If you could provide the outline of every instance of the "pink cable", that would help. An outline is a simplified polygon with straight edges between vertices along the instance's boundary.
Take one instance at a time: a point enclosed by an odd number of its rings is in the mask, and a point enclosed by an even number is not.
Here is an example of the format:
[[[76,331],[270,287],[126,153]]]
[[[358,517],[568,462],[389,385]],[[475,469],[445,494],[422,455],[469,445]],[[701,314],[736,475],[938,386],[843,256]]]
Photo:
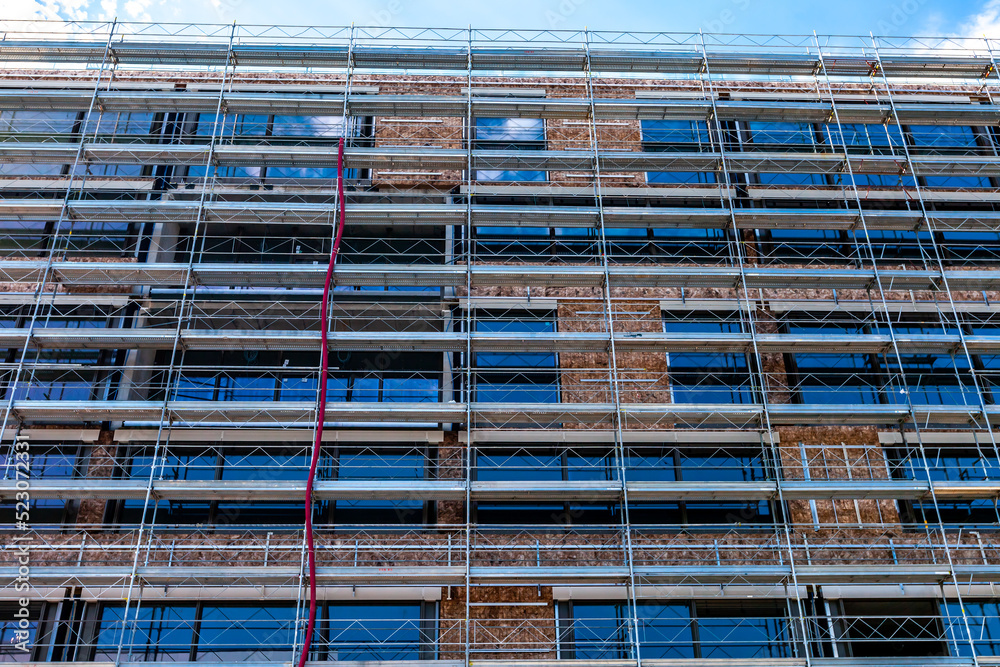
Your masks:
[[[321,362],[320,366],[318,411],[309,474],[307,481],[305,504],[305,528],[307,544],[309,576],[309,609],[307,630],[298,662],[298,667],[304,667],[310,651],[316,616],[316,579],[315,548],[313,532],[312,515],[313,506],[312,499],[314,480],[319,460],[325,417],[327,375],[328,377],[328,335],[327,326],[328,305],[334,269],[340,246],[344,227],[345,209],[343,176],[344,138],[339,140],[337,168],[337,187],[339,206],[339,213],[336,233],[325,278],[320,314],[321,334]]]

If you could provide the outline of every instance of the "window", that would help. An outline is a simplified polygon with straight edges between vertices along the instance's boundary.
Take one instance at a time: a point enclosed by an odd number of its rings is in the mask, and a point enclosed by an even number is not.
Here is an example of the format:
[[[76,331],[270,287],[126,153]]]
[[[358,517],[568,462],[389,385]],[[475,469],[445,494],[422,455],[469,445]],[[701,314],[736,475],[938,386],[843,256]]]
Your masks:
[[[836,634],[843,640],[839,655],[850,657],[877,658],[932,656],[945,656],[949,654],[936,601],[907,599],[896,601],[866,600],[845,600],[840,602],[841,610],[834,622]]]
[[[817,135],[816,129],[812,124],[795,122],[764,122],[755,121],[748,123],[749,142],[746,149],[776,152],[792,151],[799,152],[817,152],[821,151],[822,137]],[[779,173],[762,172],[757,174],[758,183],[766,185],[824,185],[828,182],[825,174]]]
[[[691,602],[662,602],[644,601],[637,610],[639,651],[641,659],[684,659],[697,658],[718,660],[776,658],[792,657],[792,632],[785,600],[726,601],[700,600]],[[593,660],[623,659],[629,657],[630,641],[628,630],[632,610],[623,603],[572,602],[560,604],[560,616],[566,618],[560,628],[560,657],[564,659]]]
[[[642,120],[641,126],[643,150],[649,152],[709,152],[713,150],[708,124],[704,121],[670,120]],[[712,172],[648,172],[647,177],[648,183],[667,184],[710,184],[716,182],[716,175]]]
[[[907,129],[915,152],[919,154],[948,155],[972,155],[980,153],[979,144],[974,128],[966,126],[936,125],[909,125]]]
[[[942,602],[944,617],[948,625],[948,633],[949,643],[956,655],[966,657],[971,655],[968,637],[961,619],[966,616],[977,656],[1000,656],[1000,605],[996,599],[971,599],[965,597],[962,605],[955,601]]]
[[[869,229],[866,236],[864,229],[848,230],[819,230],[797,229],[779,230],[758,230],[762,254],[776,263],[829,263],[838,264],[855,263],[870,264],[873,257],[878,264],[905,261],[924,263],[933,261],[932,241],[928,233],[902,230],[885,230]]]
[[[140,224],[127,222],[84,220],[64,220],[60,227],[60,231],[65,243],[67,259],[74,259],[82,257],[116,258],[133,256],[137,249]]]
[[[300,481],[306,476],[310,463],[311,447],[309,443],[276,443],[264,445],[215,447],[205,444],[170,444],[154,462],[152,448],[144,445],[134,446],[120,456],[122,477],[147,480],[152,472],[156,479],[199,481]],[[433,454],[426,445],[400,443],[368,446],[334,446],[325,448],[317,469],[317,480],[353,479],[360,480],[396,479],[419,479],[435,475],[435,470],[426,463],[433,460]],[[245,525],[249,524],[272,525],[301,523],[304,511],[304,504],[296,500],[289,502],[267,501],[232,502],[228,501],[199,502],[163,501],[155,507],[157,522],[163,524]],[[356,501],[339,500],[314,502],[314,521],[325,524],[354,525],[426,523],[433,514],[434,503],[411,500],[385,501],[380,500]],[[125,500],[112,505],[108,513],[116,522],[134,524],[142,520],[144,500]],[[146,514],[147,522],[152,518],[152,504]]]
[[[902,402],[905,398],[894,385],[890,384],[884,374],[880,358],[876,355],[864,354],[828,354],[798,353],[785,355],[785,364],[789,384],[798,402],[806,404],[869,404]]]
[[[151,112],[111,112],[96,114],[92,115],[92,124],[97,127],[87,129],[87,135],[93,135],[93,140],[98,142],[135,143],[158,143],[164,131],[164,114],[155,114]],[[139,164],[86,164],[81,166],[81,171],[88,176],[132,178],[151,174],[151,167]],[[177,114],[166,114],[172,117]],[[154,123],[154,118],[160,119]]]
[[[130,607],[126,619],[124,606],[109,604],[101,606],[94,647],[94,661],[115,660],[120,642],[124,642],[122,653],[132,660],[155,662],[269,662],[290,660],[294,643],[296,611],[293,605],[275,604],[227,604],[205,602],[170,604],[151,603]],[[436,607],[434,603],[352,604],[321,603],[318,611],[317,633],[313,642],[313,659],[323,661],[381,661],[426,659],[434,656]]]
[[[474,401],[504,403],[559,403],[559,389],[556,354],[548,352],[531,353],[525,352],[480,352],[474,354]],[[479,312],[473,322],[476,333],[491,333],[518,334],[529,337],[534,333],[555,333],[555,319],[552,313],[536,313],[517,311],[500,313]]]
[[[984,154],[989,143],[985,136],[980,138],[973,127],[942,125],[937,126],[927,125],[912,125],[907,128],[912,144],[913,153],[927,155],[965,156]],[[925,186],[932,188],[988,188],[992,186],[990,178],[983,176],[945,176],[923,176]]]
[[[576,445],[567,447],[479,445],[476,449],[473,470],[475,481],[508,482],[529,485],[534,482],[612,481],[620,478],[613,447],[609,445]],[[692,445],[655,447],[646,445],[628,445],[625,452],[625,476],[628,481],[640,482],[703,481],[758,481],[770,478],[761,447],[708,447]],[[775,509],[769,502],[689,501],[658,503],[633,502],[629,505],[632,523],[678,526],[699,525],[698,530],[712,531],[722,524],[771,524]],[[476,520],[488,524],[577,525],[612,524],[619,520],[620,508],[613,504],[572,502],[526,503],[479,503],[475,504]]]
[[[602,481],[618,479],[613,445],[580,445],[562,448],[539,446],[528,446],[500,445],[494,446],[478,445],[474,451],[474,476],[477,481]]]
[[[495,227],[477,226],[474,230],[475,239],[474,254],[486,261],[493,257],[535,259],[552,253],[568,258],[575,255],[584,258],[592,255],[595,243],[594,230],[582,229],[554,230],[557,237],[568,235],[573,238],[567,242],[558,237],[553,246],[553,230],[549,228],[529,227]]]
[[[962,353],[953,355],[943,354],[907,354],[901,355],[903,373],[906,380],[910,401],[915,404],[924,405],[978,405],[978,397],[969,372],[967,358]],[[888,357],[889,367],[893,371],[896,366],[895,357]]]
[[[129,611],[129,620],[125,623],[125,607],[109,605],[102,607],[95,644],[95,661],[112,661],[116,660],[118,644],[122,642],[122,653],[140,661],[161,662],[186,661],[193,649],[196,615],[196,606],[167,606],[151,604],[143,604],[137,608],[133,606]],[[252,643],[259,644],[260,638]]]
[[[527,118],[476,118],[473,149],[485,151],[504,151],[545,150],[545,141],[544,120]],[[476,180],[485,181],[546,181],[546,171],[524,170],[478,170],[476,174]]]
[[[520,484],[549,481],[602,481],[618,479],[613,445],[580,445],[562,448],[540,446],[479,445],[474,452],[473,479],[483,482],[514,482]],[[474,508],[476,520],[485,524],[507,525],[511,524],[532,525],[569,525],[606,524],[618,521],[617,508],[609,504],[579,502],[507,503],[476,502]]]
[[[904,154],[903,139],[897,125],[893,123],[875,124],[846,123],[839,126],[835,124],[825,125],[826,141],[831,146],[841,146],[841,137],[849,152],[855,153],[881,155]],[[843,134],[839,133],[842,128]]]
[[[865,334],[874,318],[874,311],[861,311],[857,312],[845,311],[837,313],[825,311],[812,311],[805,310],[781,313],[780,318],[780,329],[782,333],[795,334],[820,334],[824,333],[841,334]]]
[[[64,479],[85,476],[84,446],[79,444],[50,443],[38,442],[33,439],[30,466],[30,479]],[[41,524],[58,525],[75,521],[76,502],[50,498],[42,498],[32,494],[29,507],[31,525]],[[7,480],[17,479],[16,463],[9,446],[0,453],[0,465],[3,469],[3,478]],[[14,516],[15,504],[12,499],[0,502],[0,509]]]
[[[994,268],[1000,261],[1000,233],[981,231],[974,232],[946,231],[938,233],[937,242],[943,263],[947,266],[981,266],[985,268]]]
[[[38,651],[35,643],[41,610],[41,605],[34,603],[28,605],[27,627],[20,627],[20,619],[16,618],[15,614],[19,613],[21,608],[17,602],[5,602],[0,604],[0,663],[28,662],[32,660],[38,660]],[[25,646],[29,649],[26,653],[20,649],[18,644]],[[17,562],[15,557],[11,562]]]
[[[175,400],[196,401],[310,401],[315,399],[318,374],[318,354],[305,352],[238,351],[190,351],[185,354],[174,394]],[[335,369],[330,372],[327,385],[327,400],[333,402],[438,402],[442,360],[440,356],[421,353],[402,353],[392,356],[387,364],[377,353],[349,352],[336,353]],[[160,352],[157,358],[157,366],[167,366],[170,352]],[[163,379],[159,377],[153,384],[162,383]]]
[[[625,478],[630,481],[696,481],[717,482],[728,481],[739,482],[762,481],[771,478],[764,450],[759,446],[728,445],[724,446],[691,445],[666,446],[625,445]]]
[[[96,127],[92,130],[96,135],[99,141],[112,141],[119,140],[148,141],[154,129],[154,112],[103,112],[97,118]]]
[[[667,353],[667,360],[671,394],[673,403],[740,404],[753,403],[755,399],[747,354],[727,353]],[[699,313],[685,312],[680,314],[665,312],[663,318],[664,331],[668,333],[735,333],[742,330],[742,324],[738,313]]]
[[[826,403],[901,404],[909,402],[915,405],[975,405],[978,401],[964,355],[926,354],[901,354],[902,370],[894,355],[797,353],[785,356],[790,382],[801,403]]]
[[[933,502],[915,501],[897,501],[903,522],[911,525],[913,530],[924,532],[924,523],[936,524],[940,522],[946,525],[956,525],[968,530],[988,530],[995,531],[1000,525],[1000,510],[995,499],[978,499],[962,501],[939,500],[937,506],[939,511],[935,511]]]
[[[56,141],[69,141],[73,139],[72,134],[78,131],[84,112],[80,111],[15,110],[14,110],[0,110],[0,142],[13,140],[23,142]]]
[[[336,145],[342,136],[346,136],[350,145],[366,145],[374,135],[373,120],[369,117],[347,117],[346,133],[343,116],[302,116],[278,115],[227,114],[217,119],[216,114],[199,114],[194,124],[193,136],[188,137],[190,141],[200,142],[209,141],[214,134],[221,143],[283,145]],[[267,167],[247,167],[231,166],[217,169],[215,175],[222,178],[243,179],[265,179],[270,182],[305,181],[312,179],[337,179],[336,166],[322,167],[273,166]],[[348,168],[344,170],[345,178],[353,180],[367,178],[367,170]],[[205,166],[188,166],[187,179],[199,179],[205,175]]]
[[[14,391],[14,400],[99,400],[105,396],[111,376],[117,376],[117,372],[110,375],[103,374],[99,367],[111,352],[98,350],[66,350],[46,349],[39,350],[35,359],[37,366],[23,374]]]
[[[850,238],[849,232],[838,230],[806,229],[766,229],[757,231],[762,258],[776,264],[803,264],[807,265],[844,264],[856,261],[859,253]],[[861,257],[868,258],[865,252]]]
[[[886,456],[893,478],[909,480],[931,480],[939,482],[957,482],[994,479],[1000,474],[1000,461],[992,444],[988,442],[981,442],[978,446],[942,445],[924,443],[923,450],[926,455],[926,469],[924,457],[916,446],[902,446],[886,449]],[[983,528],[995,528],[1000,522],[996,503],[989,499],[958,501],[938,499],[939,514],[935,513],[933,502],[913,501],[898,501],[904,519],[907,523],[922,524],[925,520],[936,524],[939,518],[946,524],[974,524]]]
[[[123,358],[125,351],[109,349],[67,349],[47,348],[30,352],[27,358],[28,362],[18,379],[14,393],[15,400],[98,400],[114,395],[122,369],[117,362]],[[120,312],[116,306],[55,304],[39,313],[35,323],[36,328],[104,328],[108,326],[120,326]],[[0,326],[23,328],[29,328],[32,310],[30,306],[14,306],[0,308]],[[21,348],[6,349],[6,362],[11,363],[20,358]],[[9,394],[11,375],[4,380],[3,391]]]
[[[655,503],[651,502],[630,502],[629,507],[629,521],[634,524],[657,526],[674,530],[678,528],[705,533],[720,531],[729,533],[735,528],[752,532],[755,526],[772,526],[781,516],[781,507],[772,501],[672,501]]]

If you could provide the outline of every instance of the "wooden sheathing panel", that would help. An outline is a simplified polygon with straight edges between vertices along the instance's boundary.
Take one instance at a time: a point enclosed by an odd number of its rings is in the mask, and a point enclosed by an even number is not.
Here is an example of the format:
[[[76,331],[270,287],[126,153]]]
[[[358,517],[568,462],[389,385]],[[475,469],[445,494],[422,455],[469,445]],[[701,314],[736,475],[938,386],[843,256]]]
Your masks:
[[[466,611],[465,592],[469,590],[470,616],[469,639],[474,651],[473,660],[502,659],[554,659],[556,640],[555,610],[551,587],[490,587],[450,588],[451,597],[440,600],[440,617],[442,621],[464,620]],[[441,647],[453,647],[461,644],[460,632],[453,622],[443,622],[438,642]],[[444,648],[439,659],[447,660],[464,659],[464,653]]]
[[[825,426],[821,427],[778,427],[781,456],[785,474],[788,479],[804,479],[803,450],[810,479],[821,481],[870,480],[888,480],[889,476],[884,453],[878,439],[878,429],[873,426]],[[820,526],[832,528],[840,524],[899,524],[900,518],[896,503],[891,500],[816,500],[815,504]],[[793,523],[806,525],[813,522],[807,500],[792,503]]]
[[[133,291],[133,287],[126,285],[105,285],[67,284],[59,282],[50,274],[41,293],[50,295],[54,293],[65,294],[128,294]],[[133,264],[137,263],[136,257],[84,256],[72,256],[69,261],[85,263],[100,263]],[[35,293],[39,282],[33,281],[0,282],[0,293]],[[15,256],[6,255],[0,252],[0,261],[9,262],[25,261],[30,262],[46,261],[47,255],[29,257],[21,255]]]
[[[375,119],[375,147],[432,147],[446,149],[463,149],[463,119],[454,117],[429,118],[423,117]],[[416,169],[384,170],[376,169],[372,171],[372,181],[374,186],[404,189],[413,188],[427,188],[446,189],[462,183],[464,179],[462,170]]]
[[[786,404],[791,403],[792,396],[789,387],[785,362],[784,354],[779,352],[760,352],[760,369],[764,376],[765,389],[768,395],[769,404]],[[758,303],[755,312],[755,318],[756,334],[780,334],[779,323],[772,311]]]
[[[610,356],[608,351],[593,352],[564,352],[559,354],[559,362],[561,385],[561,400],[566,403],[613,403],[610,386]],[[602,288],[572,288],[558,290],[564,294],[560,298],[557,313],[557,328],[559,332],[572,333],[607,333],[608,327]],[[610,427],[608,422],[595,428]]]
[[[634,96],[634,91],[660,92],[667,97],[672,91],[688,95],[704,92],[704,88],[700,81],[693,79],[670,80],[662,77],[654,79],[606,77],[595,75],[593,85],[595,98],[625,98]],[[227,73],[233,85],[273,83],[277,85],[311,84],[344,85],[344,75],[336,71],[294,71],[254,70],[242,65]],[[397,72],[386,74],[356,72],[353,81],[354,85],[376,85],[387,92],[393,84],[422,85],[431,93],[453,86],[465,86],[465,75],[414,75]],[[215,85],[220,81],[222,72],[127,69],[115,71],[115,81],[124,83],[189,84]],[[797,97],[813,94],[817,91],[815,82],[744,80],[731,78],[712,82],[716,91],[728,91],[767,93],[783,92]],[[12,68],[3,71],[0,81],[64,81],[92,85],[100,79],[96,71],[67,69],[60,71],[47,69]],[[515,86],[538,87],[541,83],[562,88],[585,90],[583,74],[579,76],[525,77],[473,76],[474,85],[494,84],[509,87]],[[977,86],[935,81],[932,86],[925,82],[911,83],[892,81],[893,90],[902,93],[982,96],[982,89]],[[845,91],[872,94],[872,83],[855,83],[835,79],[832,83],[834,93]],[[874,90],[885,97],[879,85]],[[825,84],[820,90],[826,94]]]
[[[647,403],[652,404],[671,403],[667,354],[660,352],[626,352],[617,350],[617,359],[620,399],[623,404]],[[615,335],[633,333],[663,333],[662,315],[659,304],[660,289],[632,287],[628,288],[612,288],[611,293]]]
[[[116,470],[120,465],[116,458],[117,446],[113,439],[113,432],[102,428],[96,443],[92,446],[86,473],[87,479],[104,479],[111,478]],[[80,501],[77,517],[77,523],[93,525],[103,522],[106,501],[99,499],[85,499]]]
[[[443,436],[443,441],[438,447],[438,478],[445,479],[465,479],[464,466],[467,446],[459,442],[458,431],[444,431]],[[445,526],[450,526],[466,523],[466,510],[464,501],[437,501],[436,505],[437,509],[436,514],[437,524]]]
[[[238,564],[248,567],[298,567],[301,561],[302,536],[300,531],[271,531],[249,528],[245,531],[173,531],[160,535],[154,530],[149,543],[147,567],[206,567]],[[632,552],[636,567],[737,565],[760,566],[787,564],[787,545],[780,535],[765,532],[691,533],[656,532],[634,528]],[[625,565],[621,536],[616,530],[606,533],[515,533],[489,536],[489,544],[483,544],[483,538],[474,538],[471,565],[477,568],[504,567],[534,567],[540,558],[542,566],[609,567]],[[410,539],[398,533],[384,535],[382,541],[374,542],[377,532],[316,535],[318,567],[464,567],[464,531],[441,530]],[[909,547],[928,544],[924,530],[905,532],[900,528],[838,529],[826,525],[818,532],[810,530],[792,540],[799,563],[807,562],[801,537],[807,537],[812,564],[928,564],[934,559],[929,552]],[[118,566],[130,564],[135,547],[135,532],[76,532],[65,530],[48,532],[37,538],[32,551],[32,566]],[[1000,560],[1000,544],[984,539],[981,552],[975,535],[951,535],[950,541],[963,546],[952,554],[958,564],[980,564]],[[536,587],[525,588],[532,593],[499,601],[546,601],[545,586],[539,600]],[[461,587],[453,586],[449,593],[462,604]],[[937,536],[932,544],[941,545]],[[494,596],[504,589],[495,588]]]
[[[638,152],[642,151],[641,134],[641,123],[636,120],[596,120],[592,126],[590,118],[575,118],[571,119],[547,119],[546,124],[546,145],[549,150],[557,151],[561,150],[593,152],[595,129],[598,149],[605,152],[623,151]],[[646,180],[644,172],[601,172],[601,183],[607,187],[642,186]],[[549,181],[569,186],[580,186],[593,184],[595,173],[591,171],[549,171]],[[587,93],[585,86],[549,90],[549,97],[586,97]],[[628,93],[622,91],[622,96],[631,97]],[[599,90],[595,90],[595,95],[600,96]],[[604,90],[606,94],[612,91]]]
[[[432,146],[448,149],[464,149],[464,117],[376,117],[374,121],[376,147],[400,146],[421,147]],[[355,78],[351,84],[357,86],[378,86],[378,95],[423,95],[460,96],[465,79],[456,77],[436,77],[368,75]],[[392,170],[373,170],[372,177],[373,186],[388,189],[430,188],[438,190],[451,188],[464,182],[464,176],[461,170],[407,170],[413,174],[394,174]]]
[[[143,536],[144,564],[149,567],[176,566],[180,567],[244,565],[248,567],[291,566],[298,568],[301,561],[302,537],[301,527],[292,526],[290,530],[269,530],[248,526],[242,530],[198,530],[193,527],[162,532],[147,529]],[[464,564],[463,533],[445,530],[415,533],[393,530],[381,533],[377,530],[354,532],[347,530],[333,534],[319,525],[315,535],[317,567],[433,567],[460,566]],[[89,530],[85,533],[66,530],[47,532],[37,539],[32,558],[33,565],[45,566],[100,565],[115,566],[133,562],[136,532],[127,530],[102,532]],[[148,544],[148,561],[144,556]]]

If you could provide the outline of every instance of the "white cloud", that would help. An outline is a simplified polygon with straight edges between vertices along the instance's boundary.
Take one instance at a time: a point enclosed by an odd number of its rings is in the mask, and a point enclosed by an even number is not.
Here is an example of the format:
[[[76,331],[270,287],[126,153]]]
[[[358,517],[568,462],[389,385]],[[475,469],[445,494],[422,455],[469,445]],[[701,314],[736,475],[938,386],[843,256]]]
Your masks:
[[[125,15],[125,19],[133,21],[150,22],[152,19],[148,11],[153,0],[126,0],[124,5]]]
[[[4,5],[3,15],[4,20],[84,20],[88,18],[88,8],[89,0],[5,0]]]
[[[971,38],[982,38],[984,35],[992,39],[1000,39],[1000,0],[988,0],[981,10],[965,22],[961,29],[961,35]]]
[[[118,4],[117,0],[100,0],[100,13],[97,18],[103,21],[110,21],[118,16]]]

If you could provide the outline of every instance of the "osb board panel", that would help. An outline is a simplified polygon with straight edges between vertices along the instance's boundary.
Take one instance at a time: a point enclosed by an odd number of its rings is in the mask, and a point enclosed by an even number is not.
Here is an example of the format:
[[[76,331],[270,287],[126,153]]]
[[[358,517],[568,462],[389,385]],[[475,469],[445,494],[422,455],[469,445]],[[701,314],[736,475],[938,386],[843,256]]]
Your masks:
[[[441,620],[464,620],[466,613],[465,593],[469,591],[470,642],[477,650],[476,659],[524,659],[526,655],[540,659],[553,659],[556,638],[555,613],[551,587],[450,587],[449,592],[439,603]],[[438,643],[442,648],[441,659],[464,659],[464,653],[446,648],[461,645],[461,638],[455,624],[444,622]]]
[[[791,393],[788,389],[789,385],[784,353],[763,352],[759,354],[761,367],[764,377],[769,402],[773,404],[786,404],[791,403]],[[770,310],[758,307],[755,311],[755,316],[754,320],[756,332],[762,334],[780,334],[779,325]]]
[[[419,147],[435,147],[447,149],[463,149],[463,133],[464,119],[452,117],[431,118],[427,117],[394,117],[392,118],[377,118],[375,122],[375,145],[379,147],[394,147],[398,146]],[[402,188],[425,187],[447,189],[465,181],[461,170],[406,170],[372,170],[372,181],[374,186]],[[407,173],[393,173],[400,171]]]
[[[804,479],[801,444],[804,446],[810,479],[818,480],[856,480],[875,479],[884,480],[889,478],[884,453],[878,439],[878,429],[873,426],[825,426],[821,427],[780,427],[776,429],[780,437],[780,451],[785,475],[790,479]],[[816,500],[817,515],[821,524],[834,525],[841,523],[900,523],[900,517],[895,502],[891,500]],[[795,523],[806,524],[813,522],[807,502],[791,503],[790,509],[794,512],[792,519]]]
[[[54,292],[61,293],[92,294],[128,294],[132,292],[133,288],[127,285],[103,285],[69,284],[57,282],[49,275],[43,293],[50,294]],[[0,282],[0,293],[28,293],[35,292],[38,287],[39,283],[35,281],[26,281],[22,282]],[[137,262],[136,258],[130,257],[79,256],[71,258],[73,262],[90,263],[109,263],[132,264]],[[12,256],[0,256],[3,261],[38,261],[38,257]]]
[[[643,532],[641,541],[633,541],[633,561],[638,566],[747,565],[769,565],[787,562],[788,548],[783,537],[761,533],[652,534]],[[162,539],[156,536],[148,552],[150,565],[194,566],[239,563],[248,567],[265,565],[298,566],[301,562],[301,533],[273,532],[269,538],[261,531],[234,534],[172,533]],[[944,554],[939,540],[920,531],[886,530],[839,530],[828,524],[821,531],[793,537],[793,551],[798,562],[849,564],[930,563]],[[375,543],[370,532],[357,536],[346,533],[337,539],[321,534],[317,536],[319,566],[392,567],[406,565],[464,566],[464,531],[441,531],[409,543],[396,532]],[[609,541],[599,544],[592,533],[561,538],[551,533],[521,533],[492,549],[477,544],[471,565],[479,567],[533,567],[536,563],[535,544],[541,544],[542,565],[613,566],[624,564],[620,534],[609,535]],[[33,548],[32,562],[38,565],[113,564],[130,563],[134,554],[134,534],[82,533],[47,533]],[[546,587],[539,598],[536,587],[481,589],[472,601],[547,602]],[[973,534],[951,537],[951,544],[959,543],[963,546],[951,550],[956,563],[982,564],[984,557]],[[987,541],[981,546],[988,561],[1000,560],[1000,544]],[[482,607],[473,618],[503,617],[496,607]],[[446,592],[464,608],[463,587],[453,586]],[[357,537],[361,537],[361,547],[355,548]],[[518,591],[506,596],[504,590]],[[810,551],[807,558],[805,537]],[[464,609],[451,611],[464,614]]]
[[[465,479],[465,467],[466,446],[458,441],[458,431],[446,431],[443,435],[443,441],[438,447],[439,466],[438,473],[438,478],[459,479]],[[464,501],[436,501],[436,520],[439,525],[449,525],[466,524],[466,509]]]
[[[92,447],[86,473],[87,478],[111,478],[119,464],[116,457],[117,447],[113,439],[113,432],[102,428],[97,441]],[[98,499],[83,499],[79,504],[77,515],[77,523],[93,525],[101,523],[104,516],[106,501]]]
[[[465,74],[439,75],[380,74],[356,73],[353,79],[354,85],[378,85],[381,91],[398,92],[397,86],[416,88],[424,87],[429,92],[445,90],[443,94],[458,95],[468,80]],[[700,91],[705,88],[700,81],[691,79],[645,78],[620,78],[596,76],[591,80],[595,96],[603,98],[632,98],[637,90],[675,91]],[[501,76],[473,76],[473,86],[546,88],[548,97],[581,97],[586,95],[586,80],[583,72],[576,76],[551,77]],[[318,72],[301,69],[292,71],[254,71],[238,68],[226,74],[233,83],[316,83],[343,84],[345,78],[343,72]],[[201,70],[177,71],[147,70],[116,70],[115,80],[126,82],[219,82],[222,78],[221,72]],[[726,79],[711,82],[716,92],[741,91],[774,92],[778,90],[801,94],[817,94],[816,81],[799,82]],[[50,80],[58,76],[67,81],[97,82],[97,71],[65,70],[60,72],[24,68],[4,70],[0,77],[4,80],[44,79]],[[893,90],[901,92],[980,95],[981,91],[977,86],[933,81],[910,83],[893,81]],[[832,85],[834,92],[872,92],[872,84],[833,80]],[[880,93],[883,87],[876,85],[873,90]],[[818,89],[826,94],[825,85]]]

